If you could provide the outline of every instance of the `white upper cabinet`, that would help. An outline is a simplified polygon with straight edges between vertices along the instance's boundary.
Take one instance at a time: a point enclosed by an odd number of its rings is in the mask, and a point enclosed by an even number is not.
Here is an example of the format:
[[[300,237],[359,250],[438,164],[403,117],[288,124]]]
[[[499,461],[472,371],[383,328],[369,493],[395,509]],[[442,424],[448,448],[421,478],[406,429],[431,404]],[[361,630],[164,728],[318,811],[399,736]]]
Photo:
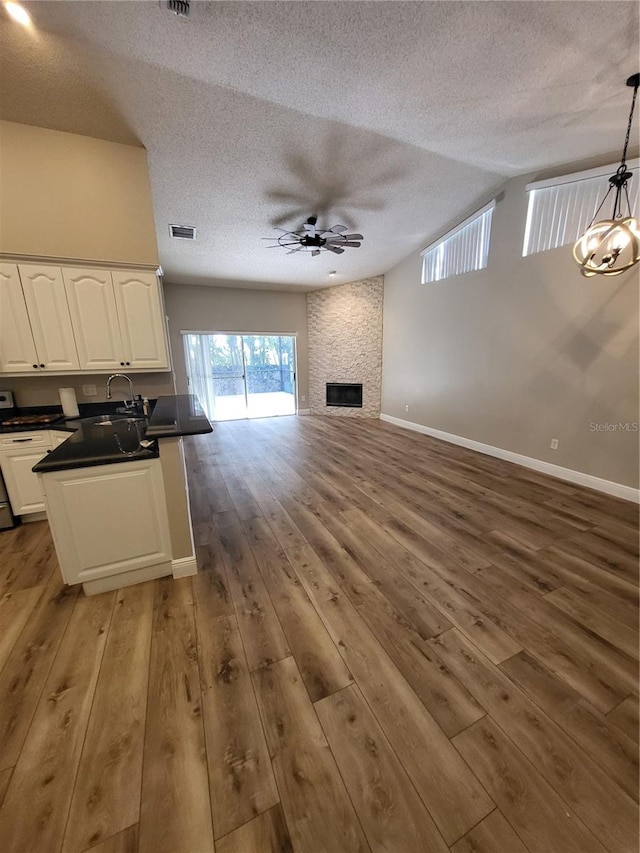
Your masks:
[[[114,270],[112,274],[117,308],[125,356],[126,365],[139,369],[165,369],[169,367],[164,320],[157,277],[152,273]]]
[[[62,268],[63,275],[80,365],[82,370],[115,370],[126,365],[111,275],[111,271],[76,268]]]
[[[18,271],[17,265],[2,263],[0,267],[0,372],[10,373],[35,372],[39,364]]]
[[[153,272],[100,269],[85,267],[0,263],[0,374],[42,373],[113,372],[123,368],[140,371],[170,370],[166,331],[159,280]]]
[[[80,368],[61,268],[41,265],[19,265],[20,278],[26,303],[40,368],[49,371],[68,371]]]

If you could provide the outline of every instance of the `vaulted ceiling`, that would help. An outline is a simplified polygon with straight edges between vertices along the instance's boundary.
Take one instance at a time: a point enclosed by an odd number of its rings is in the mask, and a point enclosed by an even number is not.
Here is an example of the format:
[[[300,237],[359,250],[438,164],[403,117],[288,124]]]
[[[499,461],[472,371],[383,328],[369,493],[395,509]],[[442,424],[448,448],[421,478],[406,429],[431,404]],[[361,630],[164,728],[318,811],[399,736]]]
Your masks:
[[[0,118],[140,145],[147,148],[161,261],[168,281],[203,284],[252,282],[305,289],[382,273],[490,195],[508,176],[535,172],[594,157],[615,158],[622,143],[630,93],[623,80],[638,69],[638,5],[634,2],[455,2],[314,2],[192,2],[189,19],[179,19],[154,0],[83,2],[24,2],[35,23],[30,32],[3,18],[0,27]],[[289,255],[260,238],[276,234],[274,226],[297,228],[314,213],[326,227],[342,223],[365,234],[363,246],[340,255]],[[197,225],[198,239],[194,244],[169,238],[168,223]]]

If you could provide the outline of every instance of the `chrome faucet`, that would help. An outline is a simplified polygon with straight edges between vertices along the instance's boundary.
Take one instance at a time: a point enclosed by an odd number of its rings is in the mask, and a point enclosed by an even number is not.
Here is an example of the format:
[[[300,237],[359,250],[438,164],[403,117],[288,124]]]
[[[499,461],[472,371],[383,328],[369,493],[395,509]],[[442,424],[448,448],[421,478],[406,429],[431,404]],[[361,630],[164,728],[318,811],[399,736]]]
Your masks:
[[[131,378],[125,374],[119,373],[109,375],[106,385],[106,400],[112,400],[111,389],[111,384],[114,379],[119,377],[128,381],[130,391],[131,399],[128,403],[126,397],[123,402],[126,409],[132,409],[136,406],[133,384]]]

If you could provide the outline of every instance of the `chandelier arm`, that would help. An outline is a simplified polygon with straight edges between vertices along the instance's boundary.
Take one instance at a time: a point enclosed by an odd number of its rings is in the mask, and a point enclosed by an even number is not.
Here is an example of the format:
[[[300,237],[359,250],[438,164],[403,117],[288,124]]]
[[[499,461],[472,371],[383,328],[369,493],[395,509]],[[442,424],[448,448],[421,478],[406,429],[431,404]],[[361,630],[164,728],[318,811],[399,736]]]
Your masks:
[[[622,188],[624,184],[616,186],[616,190],[614,203],[613,214],[613,220],[621,218],[622,214],[622,207],[621,203],[622,195]]]
[[[624,190],[627,203],[628,214],[631,218],[632,215],[632,211],[630,201],[628,194],[628,189],[627,182],[625,182],[624,186]]]
[[[613,184],[610,184],[609,188],[602,201],[595,212],[593,217],[587,229],[588,230],[596,222],[598,214],[604,205],[607,199],[613,188]],[[615,204],[614,206],[614,215],[615,213]]]

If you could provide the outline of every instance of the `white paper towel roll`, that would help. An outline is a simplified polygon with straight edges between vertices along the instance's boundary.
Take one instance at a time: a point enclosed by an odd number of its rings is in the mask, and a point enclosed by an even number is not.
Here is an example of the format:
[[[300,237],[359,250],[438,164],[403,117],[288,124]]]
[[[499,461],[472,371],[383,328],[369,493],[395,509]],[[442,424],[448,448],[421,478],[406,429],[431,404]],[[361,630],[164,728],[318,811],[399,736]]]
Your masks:
[[[74,418],[79,416],[79,411],[77,403],[76,393],[74,387],[58,388],[63,411],[66,418]]]

